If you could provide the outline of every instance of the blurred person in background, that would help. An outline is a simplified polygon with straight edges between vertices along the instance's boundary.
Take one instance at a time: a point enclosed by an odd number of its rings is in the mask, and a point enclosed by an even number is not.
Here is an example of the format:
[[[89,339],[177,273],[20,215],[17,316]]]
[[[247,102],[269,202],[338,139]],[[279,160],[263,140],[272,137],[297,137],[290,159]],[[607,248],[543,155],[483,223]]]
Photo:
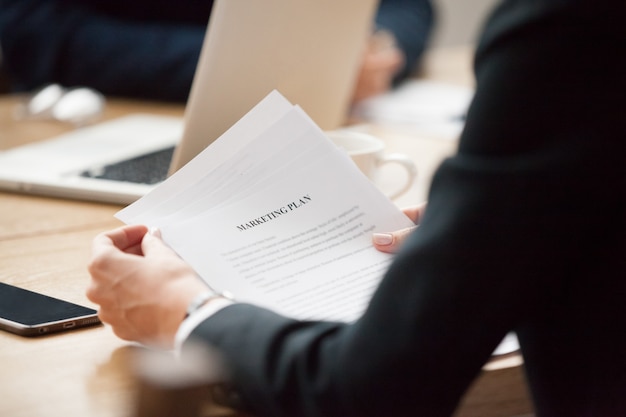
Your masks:
[[[68,87],[81,85],[93,88],[107,95],[146,99],[185,102],[190,90],[212,6],[212,0],[0,0],[0,40],[5,59],[5,69],[11,81],[11,87],[14,92],[30,91],[50,83],[57,83]],[[365,54],[352,99],[356,101],[384,92],[413,72],[426,46],[433,23],[433,9],[429,0],[381,0],[375,19],[375,30]],[[325,26],[320,21],[320,31]]]

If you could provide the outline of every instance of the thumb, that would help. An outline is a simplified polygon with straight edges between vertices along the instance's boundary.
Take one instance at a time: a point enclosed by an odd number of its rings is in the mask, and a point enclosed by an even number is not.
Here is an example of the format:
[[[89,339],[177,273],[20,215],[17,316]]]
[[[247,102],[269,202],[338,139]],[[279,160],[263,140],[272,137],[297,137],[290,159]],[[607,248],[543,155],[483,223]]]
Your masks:
[[[144,256],[148,257],[151,256],[157,257],[161,257],[165,255],[170,255],[175,253],[169,246],[168,247],[162,239],[161,230],[155,227],[151,227],[148,232],[145,234],[141,244],[142,244],[142,249]]]
[[[417,226],[413,226],[390,233],[373,233],[372,240],[374,247],[380,251],[388,253],[395,253],[410,234],[414,230],[418,227]]]

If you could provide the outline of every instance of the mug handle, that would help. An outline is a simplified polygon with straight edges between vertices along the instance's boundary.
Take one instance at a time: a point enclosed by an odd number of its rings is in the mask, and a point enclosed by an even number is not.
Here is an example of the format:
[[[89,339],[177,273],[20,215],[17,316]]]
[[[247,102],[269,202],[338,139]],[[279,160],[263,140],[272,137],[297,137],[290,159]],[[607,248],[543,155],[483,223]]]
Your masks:
[[[380,167],[385,164],[390,163],[395,163],[401,165],[406,170],[407,174],[406,180],[403,186],[397,191],[387,196],[393,200],[409,190],[417,178],[417,168],[414,162],[407,155],[400,153],[391,153],[389,154],[385,154],[380,157],[377,162],[377,167]]]

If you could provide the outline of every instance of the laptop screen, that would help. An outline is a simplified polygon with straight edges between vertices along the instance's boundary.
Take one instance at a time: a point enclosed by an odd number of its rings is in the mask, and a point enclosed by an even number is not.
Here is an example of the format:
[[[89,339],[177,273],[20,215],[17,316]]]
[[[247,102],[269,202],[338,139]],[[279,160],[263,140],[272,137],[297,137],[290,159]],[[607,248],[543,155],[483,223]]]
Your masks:
[[[344,123],[365,45],[372,27],[378,0],[317,0],[313,1],[269,0],[258,2],[243,0],[216,0],[214,4],[186,110],[184,135],[180,145],[176,150],[170,173],[177,170],[215,140],[275,88],[290,101],[302,107],[322,129],[333,129]]]

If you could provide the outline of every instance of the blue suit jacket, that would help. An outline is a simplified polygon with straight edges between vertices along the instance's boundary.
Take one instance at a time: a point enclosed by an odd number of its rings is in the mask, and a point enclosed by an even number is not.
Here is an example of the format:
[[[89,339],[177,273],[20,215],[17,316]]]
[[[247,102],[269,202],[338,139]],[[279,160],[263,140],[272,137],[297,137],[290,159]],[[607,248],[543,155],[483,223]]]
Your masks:
[[[29,91],[52,81],[68,86],[80,85],[93,87],[106,94],[151,99],[185,101],[189,92],[211,9],[212,0],[0,0],[0,38],[5,66],[15,91]],[[382,0],[376,19],[377,25],[394,33],[407,58],[407,64],[399,77],[404,77],[411,71],[424,49],[432,26],[433,16],[429,0]]]

